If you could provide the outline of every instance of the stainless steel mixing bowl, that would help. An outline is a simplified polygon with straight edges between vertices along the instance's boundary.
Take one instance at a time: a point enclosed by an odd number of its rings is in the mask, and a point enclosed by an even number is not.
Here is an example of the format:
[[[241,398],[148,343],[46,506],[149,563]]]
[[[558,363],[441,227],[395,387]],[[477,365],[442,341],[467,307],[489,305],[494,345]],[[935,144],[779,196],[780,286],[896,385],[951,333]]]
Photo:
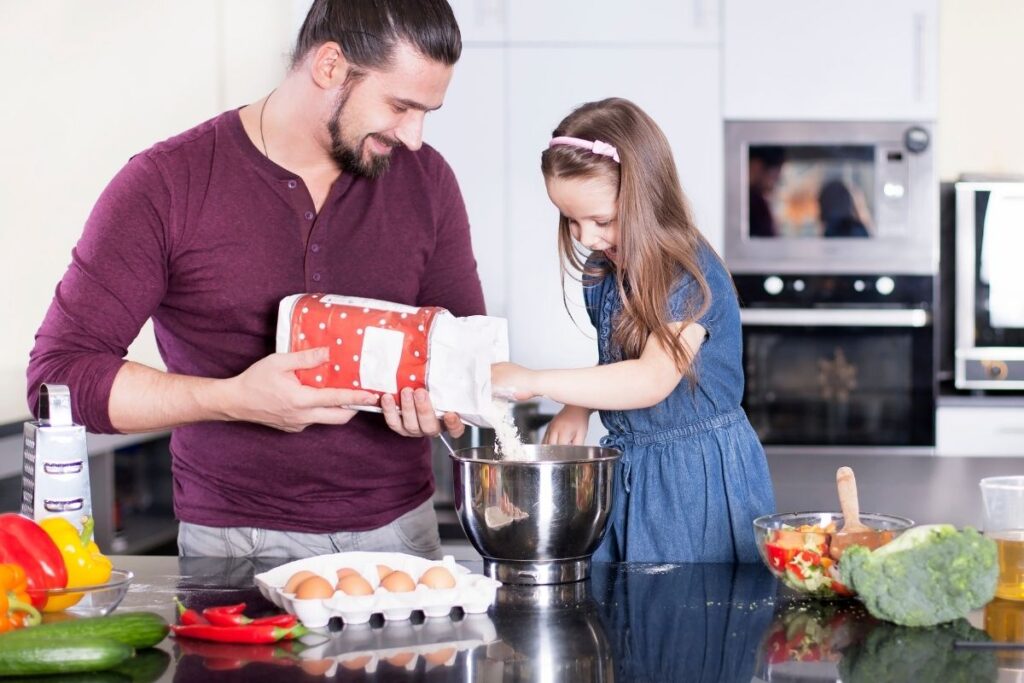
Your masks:
[[[613,466],[622,453],[615,449],[581,446],[548,446],[526,445],[524,459],[504,459],[491,448],[462,449],[452,454],[455,506],[461,523],[472,544],[483,557],[485,573],[506,584],[551,584],[582,580],[589,576],[590,558],[604,536],[612,503]]]

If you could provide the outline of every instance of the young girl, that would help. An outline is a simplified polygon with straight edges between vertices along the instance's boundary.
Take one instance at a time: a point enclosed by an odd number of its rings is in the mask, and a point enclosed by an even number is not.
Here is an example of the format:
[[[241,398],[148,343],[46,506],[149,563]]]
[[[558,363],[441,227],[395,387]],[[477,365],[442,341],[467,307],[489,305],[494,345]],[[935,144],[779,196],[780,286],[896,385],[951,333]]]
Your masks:
[[[755,562],[758,558],[751,521],[774,510],[773,494],[764,452],[740,404],[743,393],[739,307],[730,274],[691,220],[667,139],[654,121],[630,101],[614,98],[582,105],[560,123],[541,159],[548,195],[560,211],[559,240],[564,269],[581,272],[587,310],[598,335],[599,365],[591,368],[537,371],[506,363],[492,366],[492,385],[521,399],[544,395],[565,405],[547,429],[545,444],[583,444],[591,411],[598,410],[609,434],[601,443],[624,452],[615,469],[614,505],[607,535],[595,555],[596,560],[648,562]]]

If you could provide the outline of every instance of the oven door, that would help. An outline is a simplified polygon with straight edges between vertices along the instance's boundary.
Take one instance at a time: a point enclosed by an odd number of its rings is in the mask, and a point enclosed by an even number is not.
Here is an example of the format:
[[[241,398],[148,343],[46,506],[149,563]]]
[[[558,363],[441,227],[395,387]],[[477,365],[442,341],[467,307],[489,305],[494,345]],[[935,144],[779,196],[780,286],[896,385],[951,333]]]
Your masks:
[[[934,447],[934,416],[935,406],[933,330],[928,312],[920,309],[743,309],[745,383],[744,407],[764,446],[893,447]]]

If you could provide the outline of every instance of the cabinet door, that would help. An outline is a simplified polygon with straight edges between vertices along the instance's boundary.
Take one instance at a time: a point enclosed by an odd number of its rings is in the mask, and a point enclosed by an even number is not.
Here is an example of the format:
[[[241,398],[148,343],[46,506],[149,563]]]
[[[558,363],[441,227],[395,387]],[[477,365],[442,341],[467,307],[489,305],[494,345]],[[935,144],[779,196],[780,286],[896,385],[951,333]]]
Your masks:
[[[505,111],[503,100],[504,50],[499,47],[484,47],[467,45],[455,69],[442,109],[426,117],[424,134],[425,140],[442,154],[454,170],[467,208],[472,232],[473,248],[489,314],[501,316],[505,315],[504,225]]]
[[[515,0],[508,2],[508,40],[512,42],[564,42],[588,44],[607,43],[654,44],[677,43],[702,44],[717,43],[719,35],[719,0],[647,0],[638,4],[614,0]]]
[[[721,128],[719,102],[718,51],[713,47],[623,47],[563,49],[511,47],[508,52],[508,199],[506,257],[508,292],[507,308],[513,359],[530,367],[576,367],[596,363],[596,342],[582,299],[581,284],[566,278],[566,298],[575,323],[564,308],[557,248],[557,211],[548,200],[539,166],[541,154],[554,128],[574,107],[587,101],[618,95],[633,100],[655,119],[669,138],[684,188],[695,208],[698,224],[715,234],[713,241],[720,244],[721,180]],[[636,74],[656,70],[663,78],[638,78]]]
[[[505,21],[507,4],[512,4],[504,0],[449,0],[459,26],[463,42],[469,44],[482,42],[493,43],[502,41],[505,36]]]
[[[935,120],[938,109],[938,0],[865,0],[850,2],[811,0],[731,0],[725,5],[723,26],[724,112],[726,119],[756,119]]]

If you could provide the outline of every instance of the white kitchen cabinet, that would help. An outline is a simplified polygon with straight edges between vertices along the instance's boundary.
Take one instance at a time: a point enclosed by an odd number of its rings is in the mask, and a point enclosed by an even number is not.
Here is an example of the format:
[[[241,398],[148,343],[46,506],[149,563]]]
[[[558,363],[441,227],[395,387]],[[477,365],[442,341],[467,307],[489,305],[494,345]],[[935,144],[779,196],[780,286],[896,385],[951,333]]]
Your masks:
[[[512,47],[508,49],[507,138],[507,192],[506,253],[507,309],[513,360],[531,367],[571,367],[595,363],[596,345],[578,282],[566,279],[566,293],[575,323],[564,310],[557,245],[557,211],[547,198],[539,167],[541,154],[558,122],[576,106],[590,100],[616,95],[633,100],[655,119],[669,138],[685,191],[691,199],[699,225],[712,235],[712,242],[721,243],[721,127],[717,47],[572,47]],[[660,78],[637,78],[643,71],[656,71]]]
[[[459,26],[462,39],[464,43],[494,43],[503,41],[505,37],[507,4],[512,4],[512,0],[449,0]]]
[[[726,0],[723,10],[723,106],[725,119],[856,120],[936,120],[938,112],[938,64],[939,0],[862,0],[854,3],[835,0]]]
[[[503,317],[506,311],[505,198],[505,142],[504,71],[505,51],[500,47],[486,47],[466,45],[455,69],[442,109],[427,115],[423,138],[444,156],[455,172],[467,208],[472,234],[474,252],[489,314]]]
[[[719,0],[645,0],[639,4],[616,0],[509,0],[507,7],[508,32],[507,37],[510,42],[601,44],[669,44],[673,43],[704,44],[718,43],[719,34]]]
[[[1003,400],[995,399],[963,399],[958,402],[940,400],[936,416],[936,453],[941,456],[977,457],[996,456],[1024,457],[1024,402],[1014,399]]]

